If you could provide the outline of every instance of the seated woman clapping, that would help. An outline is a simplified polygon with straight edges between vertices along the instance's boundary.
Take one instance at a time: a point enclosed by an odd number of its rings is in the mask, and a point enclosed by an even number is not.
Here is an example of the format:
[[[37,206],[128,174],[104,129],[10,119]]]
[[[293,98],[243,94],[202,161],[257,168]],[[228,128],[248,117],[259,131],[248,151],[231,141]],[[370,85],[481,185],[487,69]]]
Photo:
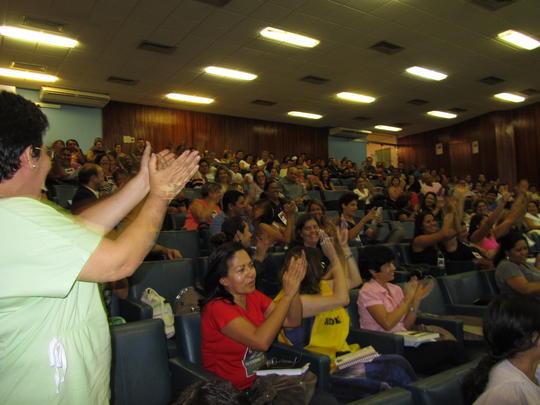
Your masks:
[[[350,321],[347,311],[343,307],[349,303],[349,287],[338,256],[329,237],[321,231],[313,217],[309,217],[308,221],[298,220],[297,232],[302,243],[290,249],[285,260],[286,265],[300,255],[305,254],[308,264],[308,270],[300,288],[300,296],[304,318],[301,326],[296,328],[284,328],[278,339],[282,342],[330,356],[332,363],[331,370],[332,392],[339,400],[348,401],[371,395],[391,386],[404,386],[415,380],[416,376],[410,364],[400,355],[382,355],[367,363],[360,363],[341,370],[336,370],[335,361],[337,355],[358,351],[359,345],[347,343]],[[323,254],[329,262],[327,268],[323,267]],[[279,294],[276,301],[280,299]]]
[[[398,286],[393,284],[395,268],[393,251],[386,246],[367,246],[364,250],[359,264],[364,280],[368,280],[361,289],[358,298],[358,309],[360,316],[360,326],[365,329],[391,333],[407,331],[412,329],[417,330],[438,332],[441,336],[438,341],[424,343],[417,347],[405,347],[404,356],[412,365],[416,372],[424,374],[433,374],[451,367],[464,363],[467,359],[463,349],[451,334],[443,329],[424,325],[415,325],[418,309],[422,300],[433,290],[433,280],[423,280],[419,282],[414,276],[405,286],[404,291]]]
[[[251,257],[241,244],[232,242],[219,246],[209,257],[208,270],[204,285],[204,298],[202,302],[201,323],[202,346],[201,348],[203,367],[212,372],[232,382],[235,387],[241,390],[249,388],[257,378],[255,374],[256,366],[265,363],[263,352],[267,351],[282,327],[296,327],[301,323],[302,309],[298,291],[299,286],[305,275],[306,269],[306,258],[299,258],[291,261],[283,275],[281,300],[275,303],[268,297],[256,290],[255,285],[256,272]]]

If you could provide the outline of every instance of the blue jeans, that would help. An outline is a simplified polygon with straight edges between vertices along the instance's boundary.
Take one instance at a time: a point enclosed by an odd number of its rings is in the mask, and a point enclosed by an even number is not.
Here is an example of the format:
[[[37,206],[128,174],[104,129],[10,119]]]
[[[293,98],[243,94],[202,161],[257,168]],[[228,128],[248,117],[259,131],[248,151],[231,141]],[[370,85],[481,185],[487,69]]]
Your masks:
[[[369,362],[350,367],[346,369],[336,371],[331,375],[332,392],[339,401],[351,401],[369,396],[392,387],[401,387],[406,386],[418,379],[412,367],[406,359],[400,355],[390,354],[392,355],[382,355]]]

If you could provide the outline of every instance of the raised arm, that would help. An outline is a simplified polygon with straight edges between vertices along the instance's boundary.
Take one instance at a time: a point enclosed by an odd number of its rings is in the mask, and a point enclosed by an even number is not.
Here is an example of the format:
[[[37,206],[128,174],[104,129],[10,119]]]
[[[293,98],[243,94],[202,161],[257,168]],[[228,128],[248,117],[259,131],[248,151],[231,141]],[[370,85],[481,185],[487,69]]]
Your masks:
[[[261,325],[257,327],[244,317],[237,318],[228,323],[221,331],[228,337],[257,351],[267,351],[270,347],[281,328],[286,324],[295,327],[299,325],[301,321],[301,307],[298,295],[299,286],[305,275],[307,265],[305,261],[305,257],[291,259],[291,264],[283,276],[283,293],[280,300],[271,304],[265,313],[266,319]]]
[[[348,240],[351,241],[355,239],[356,238],[358,234],[360,234],[364,227],[368,222],[372,220],[376,217],[377,209],[378,208],[374,207],[361,219],[360,220],[355,226],[348,230]]]
[[[522,221],[527,209],[527,203],[528,203],[525,191],[520,191],[517,197],[512,206],[510,211],[506,217],[500,224],[496,225],[493,231],[494,236],[498,239],[507,234],[514,225]]]
[[[99,282],[115,281],[127,277],[133,273],[153,246],[160,229],[169,202],[185,185],[196,170],[199,157],[197,152],[185,153],[173,160],[167,165],[158,165],[158,156],[153,154],[149,160],[149,175],[150,193],[144,202],[143,206],[136,218],[114,241],[104,237],[92,254],[80,273],[78,279],[82,281]]]
[[[412,243],[412,250],[416,252],[420,252],[430,246],[436,245],[438,243],[446,241],[454,237],[456,232],[453,226],[454,222],[454,212],[449,212],[444,215],[442,228],[437,232],[431,234],[421,235],[415,237]]]
[[[489,233],[489,232],[497,222],[501,216],[503,212],[505,205],[509,201],[510,197],[509,193],[505,192],[503,195],[496,208],[480,226],[477,230],[472,233],[469,239],[473,243],[480,243]]]
[[[348,305],[349,301],[348,284],[343,271],[340,261],[329,237],[322,231],[321,244],[323,252],[330,260],[330,271],[333,277],[332,284],[333,294],[326,296],[315,294],[302,294],[300,297],[302,302],[303,312],[303,316],[306,318],[314,316],[320,313],[340,307]]]

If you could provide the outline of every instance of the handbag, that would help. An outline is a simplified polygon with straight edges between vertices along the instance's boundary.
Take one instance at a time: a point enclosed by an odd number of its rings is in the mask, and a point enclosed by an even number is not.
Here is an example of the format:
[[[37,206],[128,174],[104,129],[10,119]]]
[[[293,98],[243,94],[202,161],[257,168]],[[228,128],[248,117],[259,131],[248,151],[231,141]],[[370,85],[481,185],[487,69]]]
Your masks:
[[[253,405],[307,405],[311,400],[315,391],[317,380],[316,375],[308,371],[303,374],[298,376],[278,375],[274,374],[257,378],[249,389],[245,390],[244,394],[249,403]]]
[[[154,289],[150,288],[146,288],[143,292],[141,297],[141,301],[151,306],[153,311],[153,319],[161,319],[164,324],[164,331],[168,339],[169,338],[173,337],[175,333],[174,322],[174,318],[171,306],[169,303],[165,302],[165,298],[159,295]]]

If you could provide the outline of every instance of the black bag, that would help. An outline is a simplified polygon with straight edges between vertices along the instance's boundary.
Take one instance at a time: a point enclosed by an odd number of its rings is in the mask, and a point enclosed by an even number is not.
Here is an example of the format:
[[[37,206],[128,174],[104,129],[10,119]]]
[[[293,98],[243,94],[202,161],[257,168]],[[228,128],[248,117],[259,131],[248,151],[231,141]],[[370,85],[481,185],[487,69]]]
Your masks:
[[[276,375],[274,374],[257,378],[251,388],[244,392],[250,404],[255,405],[307,405],[311,400],[315,391],[317,380],[316,375],[309,371],[299,376]]]

